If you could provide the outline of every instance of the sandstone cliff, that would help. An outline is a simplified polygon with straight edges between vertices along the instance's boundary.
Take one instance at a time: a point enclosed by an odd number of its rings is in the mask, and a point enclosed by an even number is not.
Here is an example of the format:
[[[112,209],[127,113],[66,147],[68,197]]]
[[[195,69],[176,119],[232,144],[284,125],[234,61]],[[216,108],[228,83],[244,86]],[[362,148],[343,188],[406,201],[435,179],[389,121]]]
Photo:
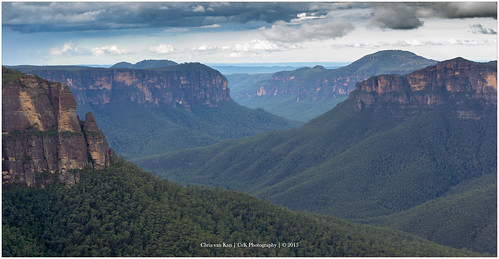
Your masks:
[[[92,114],[87,114],[85,122],[81,122],[76,114],[76,101],[69,89],[66,85],[56,82],[50,82],[32,75],[27,75],[13,70],[2,68],[2,75],[2,164],[3,184],[18,183],[24,183],[29,186],[36,185],[44,185],[49,182],[56,181],[71,183],[78,181],[80,175],[72,170],[88,167],[101,168],[109,164],[110,151],[104,136],[98,129]]]
[[[104,105],[110,103],[137,103],[152,106],[160,106],[165,105],[175,107],[183,107],[188,109],[194,106],[200,106],[217,107],[219,102],[230,99],[227,79],[217,71],[199,63],[188,63],[187,64],[173,65],[165,68],[149,69],[108,68],[110,69],[81,67],[48,67],[26,66],[12,67],[23,72],[33,74],[48,80],[67,84],[73,93],[78,104]]]
[[[408,110],[413,109],[419,110],[439,105],[448,104],[456,105],[462,108],[457,111],[459,117],[474,119],[480,118],[482,111],[474,109],[473,103],[480,104],[475,106],[495,110],[497,99],[497,62],[478,63],[459,58],[441,62],[436,65],[419,70],[405,76],[395,75],[385,75],[375,76],[357,84],[350,97],[356,99],[358,109],[370,107],[386,107],[387,104],[396,105],[398,109]]]

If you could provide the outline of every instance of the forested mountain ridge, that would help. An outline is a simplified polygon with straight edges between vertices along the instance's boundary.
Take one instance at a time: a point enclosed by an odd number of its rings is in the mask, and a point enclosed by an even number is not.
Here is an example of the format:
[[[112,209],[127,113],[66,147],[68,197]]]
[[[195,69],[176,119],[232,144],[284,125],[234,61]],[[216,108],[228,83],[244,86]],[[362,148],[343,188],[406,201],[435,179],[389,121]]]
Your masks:
[[[179,64],[175,62],[170,60],[143,60],[133,64],[132,64],[128,62],[121,62],[117,63],[110,67],[111,68],[124,68],[141,69],[145,69],[160,68],[177,65]]]
[[[70,188],[60,185],[52,185],[42,189],[24,188],[2,191],[2,256],[153,256],[157,257],[172,256],[477,256],[481,255],[465,250],[459,250],[435,244],[402,232],[356,224],[329,217],[293,212],[241,193],[197,187],[185,187],[166,181],[161,181],[149,173],[143,172],[134,165],[121,159],[117,159],[104,170],[86,170],[82,175],[80,182]]]
[[[51,82],[32,75],[27,75],[17,71],[2,67],[2,175],[3,185],[18,184],[25,184],[29,186],[41,186],[53,182],[73,183],[78,181],[79,175],[71,170],[89,167],[102,168],[110,163],[110,152],[105,137],[99,129],[92,114],[87,112],[84,122],[80,120],[76,113],[76,101],[66,85],[56,82]]]
[[[356,83],[375,75],[386,74],[394,74],[403,75],[428,66],[435,65],[437,61],[426,59],[407,51],[391,50],[377,52],[366,56],[344,67],[333,69],[326,69],[320,65],[312,68],[305,67],[292,71],[285,71],[264,75],[250,75],[246,77],[238,75],[227,76],[232,86],[232,98],[238,102],[251,108],[262,108],[273,113],[286,118],[307,121],[327,111],[346,98],[355,87]]]
[[[250,193],[295,210],[306,210],[351,219],[359,219],[388,215],[406,210],[440,197],[450,191],[452,187],[479,177],[497,172],[497,114],[496,110],[497,90],[496,62],[478,63],[455,58],[404,76],[385,75],[372,78],[358,84],[347,100],[323,115],[296,129],[261,135],[241,140],[226,141],[210,147],[181,151],[140,161],[139,165],[161,176],[183,183],[225,187]],[[472,225],[451,225],[462,235],[471,235],[467,231]],[[491,215],[474,215],[473,220],[494,219]],[[488,243],[477,249],[484,249],[494,247],[490,242],[495,237],[488,236]],[[483,211],[494,211],[489,207],[497,205],[482,203]],[[497,224],[494,220],[482,226],[489,228]],[[484,233],[495,233],[484,229]],[[495,249],[488,252],[495,253]]]

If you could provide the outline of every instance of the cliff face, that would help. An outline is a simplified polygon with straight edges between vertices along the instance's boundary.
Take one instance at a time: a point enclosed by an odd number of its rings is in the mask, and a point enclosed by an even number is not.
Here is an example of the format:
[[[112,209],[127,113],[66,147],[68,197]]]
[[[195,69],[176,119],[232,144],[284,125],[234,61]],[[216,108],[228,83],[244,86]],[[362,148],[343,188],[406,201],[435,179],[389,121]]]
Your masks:
[[[230,96],[226,78],[217,71],[198,63],[189,63],[158,69],[99,69],[95,68],[67,69],[44,67],[19,67],[20,70],[26,73],[34,74],[51,81],[61,82],[69,86],[79,104],[104,105],[110,103],[137,103],[146,105],[157,106],[165,105],[174,107],[178,106],[186,108],[202,105],[212,107],[216,107],[220,101],[229,100]]]
[[[471,101],[482,105],[478,106],[494,110],[497,103],[497,62],[478,63],[459,58],[451,60],[441,62],[436,65],[419,70],[405,76],[393,75],[383,75],[372,77],[362,82],[356,84],[355,91],[351,93],[351,97],[357,100],[357,109],[382,107],[389,103],[397,105],[399,109],[407,110],[414,109],[422,109],[445,104],[453,104],[463,107],[458,112],[458,117],[476,119],[480,117],[480,111],[474,110]]]
[[[87,118],[84,122],[80,122],[76,114],[76,101],[66,85],[60,83],[47,81],[32,75],[26,75],[3,67],[2,98],[2,114],[3,118],[2,129],[2,171],[4,184],[15,183],[24,183],[29,186],[36,185],[43,185],[52,181],[60,181],[66,183],[73,183],[79,180],[79,175],[70,170],[88,167],[101,168],[108,164],[110,152],[103,134],[99,131],[91,114],[87,114]]]

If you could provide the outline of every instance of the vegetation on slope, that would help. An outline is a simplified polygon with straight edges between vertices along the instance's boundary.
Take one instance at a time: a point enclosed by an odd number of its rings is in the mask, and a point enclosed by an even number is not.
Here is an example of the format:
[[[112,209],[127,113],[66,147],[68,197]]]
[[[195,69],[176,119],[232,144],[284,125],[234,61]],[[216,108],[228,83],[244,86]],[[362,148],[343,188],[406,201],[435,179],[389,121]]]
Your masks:
[[[306,210],[351,219],[356,219],[388,215],[408,209],[444,195],[458,184],[484,175],[495,174],[497,170],[496,149],[497,129],[495,113],[478,120],[458,118],[452,111],[456,108],[450,105],[416,114],[404,114],[395,106],[388,106],[383,111],[370,109],[354,112],[355,102],[348,99],[329,112],[313,120],[301,128],[282,132],[270,133],[242,140],[227,141],[209,147],[177,152],[140,161],[139,165],[163,177],[183,183],[217,186],[247,192],[295,210]],[[461,235],[470,235],[464,227],[453,225]],[[495,244],[490,235],[483,247],[490,247]],[[473,207],[462,207],[467,214]]]
[[[434,244],[419,238],[395,231],[349,223],[342,220],[290,211],[240,193],[197,187],[185,187],[155,178],[152,174],[144,172],[128,162],[119,159],[105,170],[89,170],[82,174],[81,182],[72,186],[54,185],[42,189],[22,188],[2,191],[2,256],[472,256],[477,254],[464,250],[458,250]],[[236,248],[238,244],[281,244],[275,248]],[[203,247],[202,243],[237,245],[231,248]],[[283,247],[283,243],[292,243],[291,247]]]
[[[202,107],[194,107],[189,111],[184,109],[164,106],[156,107],[148,107],[136,104],[109,104],[103,107],[84,105],[78,106],[77,112],[81,115],[89,111],[93,113],[97,120],[99,126],[105,134],[111,148],[130,159],[182,149],[209,145],[225,139],[239,138],[258,134],[264,132],[297,127],[299,123],[286,120],[261,110],[252,110],[237,104],[232,101],[219,102],[219,107],[214,108]]]
[[[497,255],[497,180],[495,174],[489,174],[476,179],[471,180],[454,187],[444,196],[424,203],[404,211],[385,216],[362,220],[362,222],[402,230],[409,233],[420,236],[437,243],[460,248],[465,248],[480,252],[487,252],[493,255]]]

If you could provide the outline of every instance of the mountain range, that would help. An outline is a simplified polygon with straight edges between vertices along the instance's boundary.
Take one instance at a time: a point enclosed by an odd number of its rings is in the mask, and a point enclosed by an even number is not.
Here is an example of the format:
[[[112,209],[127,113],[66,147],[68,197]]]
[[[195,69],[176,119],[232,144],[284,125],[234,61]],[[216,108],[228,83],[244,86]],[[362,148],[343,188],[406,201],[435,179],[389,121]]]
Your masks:
[[[375,75],[388,74],[396,74],[403,75],[428,66],[435,65],[437,61],[424,58],[408,51],[392,50],[386,50],[367,55],[346,66],[333,69],[326,69],[319,65],[312,68],[306,67],[290,71],[262,74],[237,74],[227,75],[231,88],[231,96],[236,102],[251,108],[260,108],[285,118],[306,122],[326,112],[340,102],[346,99],[348,95],[354,88],[356,83]]]
[[[496,192],[495,175],[497,171],[497,62],[478,63],[456,58],[404,75],[383,75],[372,77],[356,84],[348,99],[331,110],[297,129],[268,133],[240,140],[225,141],[209,147],[180,151],[139,161],[139,166],[171,180],[183,183],[216,186],[243,191],[295,210],[317,212],[361,222],[371,222],[406,230],[434,241],[456,247],[496,253]],[[455,215],[466,215],[467,224],[460,220],[453,221]],[[470,242],[464,244],[453,239],[455,235]],[[436,229],[428,229],[429,220]],[[459,202],[459,206],[450,206],[454,202]],[[450,213],[437,213],[444,209]],[[481,201],[472,204],[468,200]],[[436,203],[446,207],[434,207]]]
[[[67,84],[74,95],[78,104],[77,113],[81,116],[87,112],[92,112],[101,125],[109,143],[114,150],[128,158],[135,158],[187,148],[209,145],[225,139],[245,137],[269,131],[292,128],[300,125],[300,123],[283,119],[262,110],[254,110],[238,105],[230,99],[227,79],[217,71],[199,63],[192,63],[173,65],[171,61],[144,61],[136,64],[146,68],[108,68],[110,69],[70,66],[17,66],[12,68],[50,80]],[[165,68],[161,66],[166,64],[171,64]],[[118,67],[124,64],[118,63]]]
[[[2,140],[2,154],[9,153],[8,158],[3,160],[15,175],[29,167],[36,182],[28,177],[21,177],[13,184],[11,174],[3,174],[4,186],[2,190],[2,255],[30,257],[39,256],[275,256],[469,256],[488,255],[450,248],[398,231],[356,224],[330,217],[294,212],[237,192],[197,187],[184,187],[158,178],[139,169],[134,165],[108,152],[104,136],[97,127],[96,121],[89,112],[85,121],[80,121],[76,113],[76,101],[66,85],[3,68],[2,73],[3,117]],[[70,181],[56,176],[67,174],[79,175]],[[40,184],[37,175],[47,179],[54,175],[53,181]],[[10,162],[22,161],[23,169],[12,167]],[[52,160],[59,161],[58,167],[53,167]],[[11,152],[10,144],[14,144],[16,152]],[[34,154],[44,154],[39,157],[29,157]]]
[[[254,255],[331,255],[346,256],[472,255],[467,249],[486,255],[497,255],[497,144],[497,62],[478,63],[458,58],[402,74],[382,74],[357,82],[345,101],[299,128],[270,132],[240,140],[226,140],[299,125],[258,110],[249,110],[230,100],[228,81],[219,72],[199,63],[173,64],[163,67],[162,62],[143,62],[142,67],[98,69],[78,66],[17,67],[65,84],[53,83],[35,76],[3,69],[4,122],[3,137],[3,180],[7,187],[3,193],[3,255],[69,256]],[[256,239],[257,242],[286,239],[302,245],[304,249],[260,251],[201,249],[196,245],[207,240],[217,245],[228,240],[234,244]],[[204,185],[242,191],[291,209],[329,215],[323,216],[292,212],[236,192],[199,187],[184,187],[160,180],[111,154],[107,146],[107,140],[110,146],[155,174],[183,184]],[[358,71],[393,69],[390,61],[373,58],[369,66],[354,66]],[[346,222],[329,216],[405,231],[421,238],[390,230],[369,227]],[[310,73],[307,82],[314,81],[325,69],[318,66],[304,71]],[[423,239],[460,249],[459,251],[429,243]],[[292,72],[280,72],[289,81]],[[55,182],[74,185],[70,189]],[[31,188],[11,188],[25,184]],[[184,233],[172,239],[175,233]],[[178,151],[187,147],[197,148]]]

